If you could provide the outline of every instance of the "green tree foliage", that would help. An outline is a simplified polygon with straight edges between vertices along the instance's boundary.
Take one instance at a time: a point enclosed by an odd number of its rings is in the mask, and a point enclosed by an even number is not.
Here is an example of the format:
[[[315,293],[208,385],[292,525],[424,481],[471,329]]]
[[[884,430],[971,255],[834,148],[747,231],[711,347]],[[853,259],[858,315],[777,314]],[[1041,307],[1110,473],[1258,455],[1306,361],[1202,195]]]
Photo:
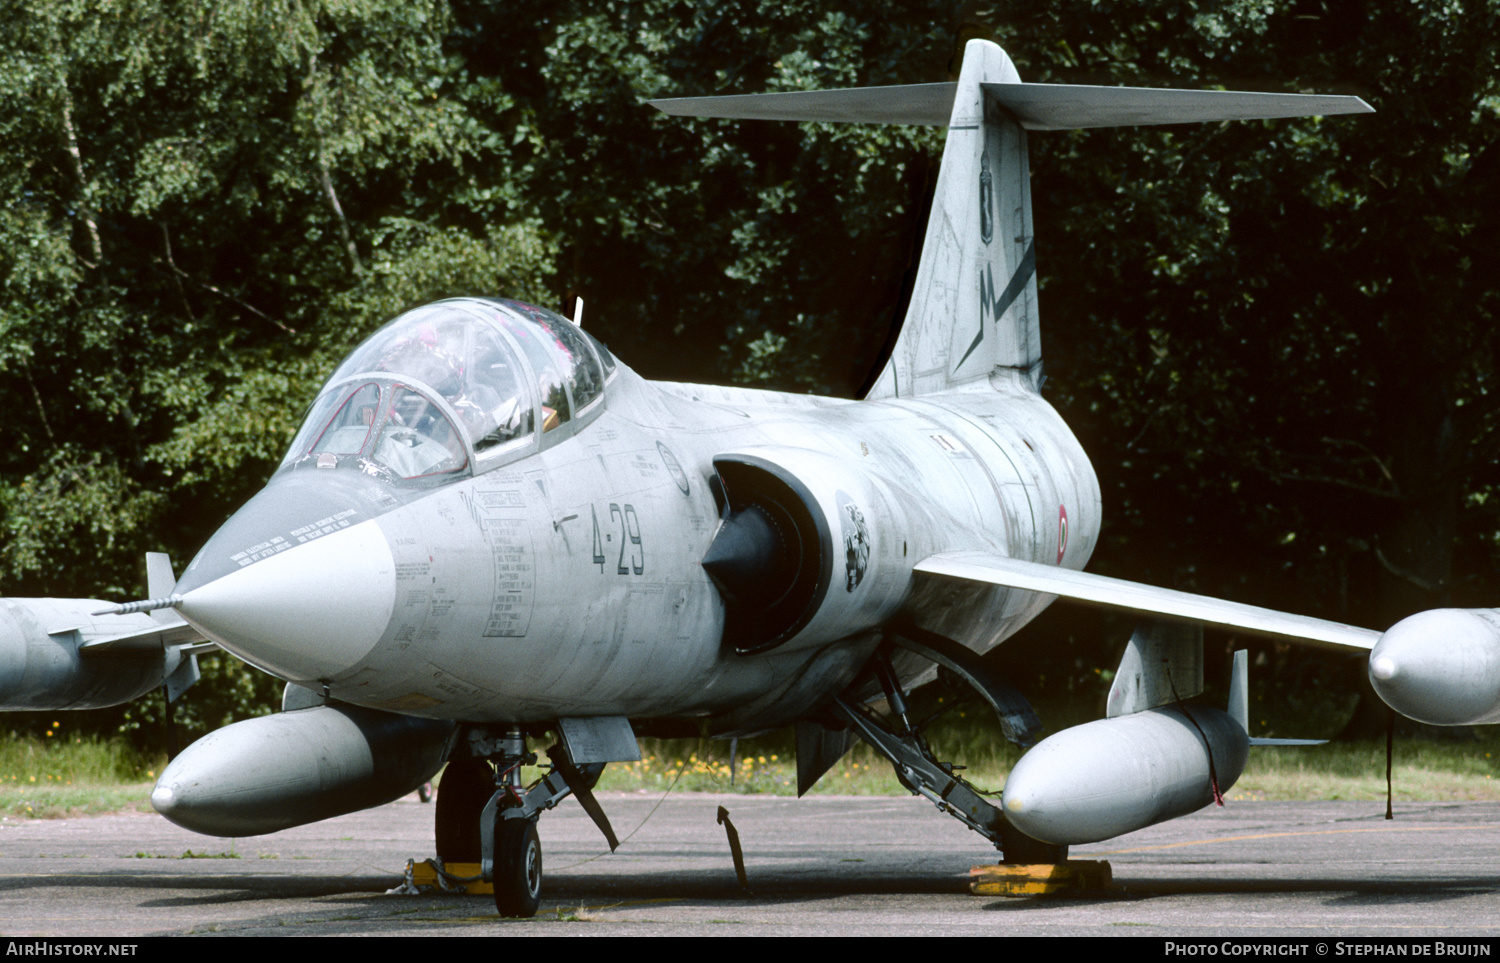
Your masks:
[[[1495,230],[1496,47],[1492,4],[1247,4],[1159,3],[1136,23],[1105,22],[1074,5],[1050,5],[1029,24],[1045,37],[1034,79],[1357,92],[1377,107],[1373,117],[1081,133],[1039,142],[1038,178],[1049,186],[1036,219],[1067,263],[1049,264],[1048,331],[1093,414],[1080,417],[1115,492],[1129,491],[1127,524],[1112,533],[1139,553],[1153,540],[1179,576],[1221,586],[1233,578],[1278,604],[1371,622],[1472,594],[1457,583],[1449,553],[1461,529],[1487,565],[1494,525],[1479,515],[1456,521],[1466,496],[1480,496],[1494,452],[1480,417],[1492,363],[1493,257],[1483,240]],[[1235,544],[1252,531],[1260,545],[1255,555],[1294,577],[1258,589]],[[1079,327],[1088,340],[1072,341],[1063,325]]]
[[[850,394],[861,384],[886,337],[921,224],[915,218],[942,133],[917,128],[757,124],[671,119],[644,105],[650,98],[945,80],[952,52],[951,3],[893,3],[871,0],[835,5],[804,0],[767,5],[747,0],[692,4],[671,1],[483,3],[459,0],[454,48],[475,75],[509,94],[519,113],[510,170],[493,175],[520,180],[543,223],[557,227],[562,238],[560,276],[569,294],[581,294],[614,349],[647,377],[725,376],[743,383]]]
[[[397,1],[180,4],[141,0],[122,4],[24,2],[7,6],[0,44],[0,89],[6,100],[0,253],[0,389],[9,412],[0,459],[6,545],[0,572],[6,594],[137,594],[141,551],[164,548],[184,562],[229,510],[255,490],[282,452],[315,385],[344,352],[387,317],[427,299],[500,290],[545,300],[555,249],[538,222],[516,209],[511,185],[479,186],[471,171],[481,157],[493,166],[506,147],[465,102],[474,93],[461,63],[444,49],[453,24],[446,4]]]
[[[516,185],[476,180],[478,160],[501,169],[510,141],[477,120],[470,99],[492,111],[504,94],[477,97],[462,64],[444,46],[454,24],[446,3],[397,0],[183,3],[149,0],[110,4],[21,0],[0,15],[0,95],[5,98],[0,184],[0,397],[11,416],[0,429],[0,590],[9,595],[140,597],[143,551],[166,550],[182,565],[231,510],[256,490],[282,453],[318,383],[344,353],[390,315],[436,297],[499,292],[546,301],[556,247],[539,223],[516,206]],[[210,668],[187,714],[209,728],[275,689],[242,668]],[[159,711],[144,702],[134,716]]]

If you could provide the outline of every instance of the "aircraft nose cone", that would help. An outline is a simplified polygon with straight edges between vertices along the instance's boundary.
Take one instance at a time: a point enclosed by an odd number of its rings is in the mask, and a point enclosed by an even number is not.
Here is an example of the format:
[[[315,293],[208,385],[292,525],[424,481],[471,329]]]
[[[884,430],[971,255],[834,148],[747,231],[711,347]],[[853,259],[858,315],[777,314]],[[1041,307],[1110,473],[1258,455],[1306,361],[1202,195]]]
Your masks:
[[[235,570],[184,592],[178,609],[184,619],[231,652],[279,675],[296,680],[330,679],[356,665],[379,642],[391,619],[395,598],[395,564],[389,544],[375,521],[370,520],[342,529]]]
[[[1400,621],[1383,634],[1370,652],[1369,679],[1382,700],[1398,712],[1417,721],[1438,725],[1463,725],[1493,722],[1500,718],[1500,620],[1494,610],[1441,609],[1422,612]]]

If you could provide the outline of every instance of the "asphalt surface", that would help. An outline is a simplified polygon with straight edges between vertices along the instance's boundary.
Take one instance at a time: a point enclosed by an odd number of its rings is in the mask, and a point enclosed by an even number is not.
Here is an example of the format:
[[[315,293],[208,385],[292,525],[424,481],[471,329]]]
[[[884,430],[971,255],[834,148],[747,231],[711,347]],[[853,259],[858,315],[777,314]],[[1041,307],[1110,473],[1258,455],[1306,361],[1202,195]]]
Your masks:
[[[1116,888],[1101,895],[1010,899],[969,895],[968,869],[995,859],[985,841],[919,799],[815,797],[804,799],[683,793],[669,796],[600,794],[624,845],[612,856],[581,809],[570,800],[540,820],[546,873],[541,914],[533,921],[500,921],[489,896],[396,895],[407,861],[432,855],[431,807],[412,800],[268,836],[229,841],[192,834],[153,815],[133,814],[65,820],[0,822],[0,936],[285,935],[853,935],[1020,935],[1410,937],[1500,936],[1500,803],[1406,803],[1386,822],[1381,803],[1234,803],[1104,843],[1074,848],[1074,858],[1108,859]],[[716,810],[726,806],[743,842],[749,889],[740,889]]]

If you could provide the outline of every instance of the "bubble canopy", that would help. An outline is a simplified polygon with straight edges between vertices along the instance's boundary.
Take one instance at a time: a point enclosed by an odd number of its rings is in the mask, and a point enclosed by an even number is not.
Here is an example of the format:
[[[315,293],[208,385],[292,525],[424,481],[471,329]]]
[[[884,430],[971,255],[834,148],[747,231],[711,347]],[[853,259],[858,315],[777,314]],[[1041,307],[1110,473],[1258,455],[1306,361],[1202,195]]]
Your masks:
[[[394,319],[361,344],[335,371],[317,397],[281,468],[354,468],[393,482],[438,483],[486,469],[551,445],[579,431],[603,409],[606,382],[616,373],[615,360],[603,346],[559,314],[511,300],[455,299],[421,307]]]

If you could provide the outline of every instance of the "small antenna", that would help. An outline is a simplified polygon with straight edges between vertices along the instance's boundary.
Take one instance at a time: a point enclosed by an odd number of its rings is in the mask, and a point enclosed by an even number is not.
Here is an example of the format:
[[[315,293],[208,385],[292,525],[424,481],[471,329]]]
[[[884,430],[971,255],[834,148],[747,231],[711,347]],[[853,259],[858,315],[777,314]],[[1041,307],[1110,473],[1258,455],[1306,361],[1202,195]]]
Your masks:
[[[575,307],[573,319],[573,323],[580,328],[582,328],[583,298],[579,296],[575,298]]]

